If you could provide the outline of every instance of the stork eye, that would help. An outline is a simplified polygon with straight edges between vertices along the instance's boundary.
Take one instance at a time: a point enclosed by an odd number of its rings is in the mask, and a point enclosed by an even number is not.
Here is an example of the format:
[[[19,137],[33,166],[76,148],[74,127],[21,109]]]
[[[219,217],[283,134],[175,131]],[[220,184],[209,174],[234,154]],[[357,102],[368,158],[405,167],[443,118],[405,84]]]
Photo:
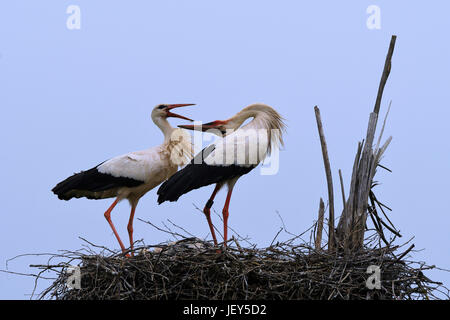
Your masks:
[[[163,109],[167,107],[164,105],[160,105],[159,104],[158,109]]]

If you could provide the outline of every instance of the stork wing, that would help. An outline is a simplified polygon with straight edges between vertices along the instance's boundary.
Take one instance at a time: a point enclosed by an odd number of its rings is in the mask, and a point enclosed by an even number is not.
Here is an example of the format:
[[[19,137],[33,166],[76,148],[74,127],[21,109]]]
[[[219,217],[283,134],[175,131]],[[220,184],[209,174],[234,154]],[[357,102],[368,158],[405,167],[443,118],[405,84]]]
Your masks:
[[[115,157],[97,166],[97,170],[101,173],[110,175],[114,177],[130,178],[131,179],[144,182],[153,174],[163,166],[160,156],[156,149],[146,151],[142,151],[130,153]]]

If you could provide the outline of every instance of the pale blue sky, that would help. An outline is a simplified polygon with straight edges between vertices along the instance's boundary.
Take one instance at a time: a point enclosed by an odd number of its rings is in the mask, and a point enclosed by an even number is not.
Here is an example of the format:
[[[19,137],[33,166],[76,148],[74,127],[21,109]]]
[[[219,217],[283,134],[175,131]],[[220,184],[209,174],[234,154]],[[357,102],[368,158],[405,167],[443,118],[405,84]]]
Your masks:
[[[357,141],[364,136],[369,113],[373,107],[380,77],[391,34],[398,34],[391,75],[386,87],[381,112],[385,114],[389,100],[394,101],[385,133],[394,137],[383,162],[393,173],[379,172],[378,197],[393,209],[391,219],[402,232],[404,241],[413,236],[416,248],[425,250],[414,254],[415,259],[450,269],[448,250],[450,217],[447,206],[450,156],[448,139],[450,50],[448,13],[450,6],[446,1],[348,1],[344,4],[333,1],[102,1],[72,0],[68,1],[2,1],[0,5],[0,91],[2,151],[1,168],[2,221],[0,225],[0,269],[5,269],[6,259],[25,253],[55,252],[62,249],[77,250],[83,243],[78,237],[118,250],[118,245],[102,214],[112,201],[74,200],[67,202],[58,200],[50,191],[55,184],[74,172],[89,168],[112,156],[161,144],[162,135],[150,120],[151,109],[158,103],[197,103],[195,107],[185,108],[179,113],[203,121],[228,118],[250,103],[263,102],[276,108],[287,120],[286,146],[280,155],[280,172],[273,176],[261,176],[256,170],[238,182],[231,202],[229,223],[243,235],[247,235],[260,246],[268,245],[281,225],[277,210],[290,232],[299,233],[308,228],[316,218],[319,198],[328,196],[313,107],[320,106],[335,180],[337,211],[341,209],[337,170],[342,168],[347,189]],[[212,186],[186,194],[176,203],[156,204],[156,190],[149,192],[140,202],[135,216],[158,224],[169,219],[202,238],[209,233],[204,217],[192,204],[202,207],[212,191]],[[34,279],[0,273],[0,299],[26,299],[33,288]],[[136,220],[134,237],[153,244],[167,240],[167,236]],[[129,215],[128,203],[122,202],[111,215],[123,240],[127,239],[126,226]],[[73,4],[81,7],[81,30],[66,29],[67,7]],[[381,8],[381,30],[368,30],[366,8],[373,3]],[[28,264],[46,262],[40,256],[11,261],[9,270],[29,273]],[[450,286],[450,274],[440,271],[427,273]],[[220,213],[226,194],[221,191],[213,207]],[[219,219],[214,215],[214,222],[221,229]],[[43,280],[40,288],[49,284]]]

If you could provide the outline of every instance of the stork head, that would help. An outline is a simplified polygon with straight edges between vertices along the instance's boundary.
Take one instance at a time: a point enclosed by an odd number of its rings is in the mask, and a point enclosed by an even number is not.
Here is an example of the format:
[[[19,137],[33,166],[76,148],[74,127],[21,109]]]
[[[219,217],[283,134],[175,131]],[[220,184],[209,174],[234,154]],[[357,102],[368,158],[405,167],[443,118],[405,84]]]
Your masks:
[[[251,129],[266,130],[269,138],[269,149],[275,146],[284,146],[282,134],[285,130],[285,125],[284,120],[276,110],[266,104],[260,103],[255,103],[246,107],[232,117],[227,120],[218,120],[199,125],[179,125],[178,127],[191,130],[204,131],[208,131],[219,136],[225,136],[233,132],[242,126],[248,118],[254,118],[248,125],[252,124]]]
[[[173,117],[180,118],[185,120],[194,121],[191,119],[175,113],[171,112],[172,109],[180,107],[191,106],[196,104],[158,104],[153,110],[151,115],[153,119],[158,118],[164,118]]]

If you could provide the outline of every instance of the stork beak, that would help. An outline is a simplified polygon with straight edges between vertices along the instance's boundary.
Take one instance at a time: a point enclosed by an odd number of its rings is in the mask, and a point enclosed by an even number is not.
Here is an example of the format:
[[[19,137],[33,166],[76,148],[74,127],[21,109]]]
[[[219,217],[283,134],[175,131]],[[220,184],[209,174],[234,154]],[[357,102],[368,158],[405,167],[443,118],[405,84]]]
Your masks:
[[[190,121],[195,121],[191,119],[177,114],[169,111],[169,110],[180,107],[191,106],[196,104],[170,104],[172,105],[168,105],[166,109],[167,117],[174,117],[179,118]]]
[[[211,129],[218,129],[219,126],[226,124],[226,121],[222,121],[216,120],[218,121],[215,121],[207,123],[200,125],[178,125],[179,129],[180,128],[191,130],[203,131],[204,132]]]

